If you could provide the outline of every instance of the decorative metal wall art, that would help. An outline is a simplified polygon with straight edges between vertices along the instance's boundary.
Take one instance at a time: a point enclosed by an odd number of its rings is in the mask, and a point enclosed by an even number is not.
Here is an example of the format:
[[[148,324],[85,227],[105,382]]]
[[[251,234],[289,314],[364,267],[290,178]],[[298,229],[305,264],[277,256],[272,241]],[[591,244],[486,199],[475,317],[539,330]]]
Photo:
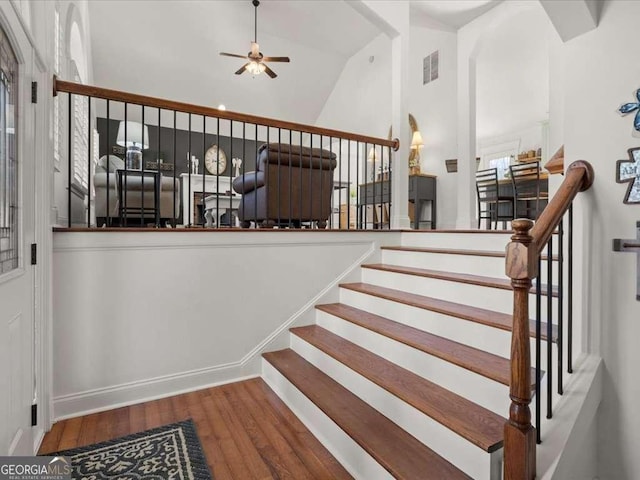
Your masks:
[[[623,202],[626,204],[640,204],[640,148],[632,148],[628,150],[630,160],[618,160],[616,163],[616,183],[629,183],[629,185]]]
[[[640,88],[635,93],[636,98],[638,102],[632,103],[626,103],[621,105],[618,109],[619,113],[624,116],[636,110],[636,114],[634,118],[634,128],[636,131],[640,131]]]

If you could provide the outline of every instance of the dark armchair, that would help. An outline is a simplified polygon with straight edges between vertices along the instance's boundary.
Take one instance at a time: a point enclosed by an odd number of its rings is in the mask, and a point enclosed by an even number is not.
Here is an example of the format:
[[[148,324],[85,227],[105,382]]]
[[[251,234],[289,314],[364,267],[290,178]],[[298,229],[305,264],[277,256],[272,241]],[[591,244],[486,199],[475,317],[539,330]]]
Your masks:
[[[243,195],[238,210],[238,215],[242,228],[248,228],[253,220],[258,226],[272,228],[277,225],[299,227],[304,223],[316,224],[319,229],[326,228],[327,222],[332,210],[331,199],[333,188],[334,170],[337,164],[336,155],[326,150],[285,144],[272,143],[263,145],[259,148],[256,170],[236,177],[233,182],[233,190]]]

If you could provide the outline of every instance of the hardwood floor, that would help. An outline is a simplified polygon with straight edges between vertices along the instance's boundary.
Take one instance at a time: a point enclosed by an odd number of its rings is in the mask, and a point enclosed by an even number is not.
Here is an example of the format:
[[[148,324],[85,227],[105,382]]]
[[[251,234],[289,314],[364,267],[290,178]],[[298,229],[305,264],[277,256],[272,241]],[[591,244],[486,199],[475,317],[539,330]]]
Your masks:
[[[190,418],[194,420],[214,480],[239,479],[243,480],[256,479],[348,479],[352,478],[267,385],[261,379],[257,378],[131,406],[57,422],[43,440],[39,453],[43,454],[92,444]]]

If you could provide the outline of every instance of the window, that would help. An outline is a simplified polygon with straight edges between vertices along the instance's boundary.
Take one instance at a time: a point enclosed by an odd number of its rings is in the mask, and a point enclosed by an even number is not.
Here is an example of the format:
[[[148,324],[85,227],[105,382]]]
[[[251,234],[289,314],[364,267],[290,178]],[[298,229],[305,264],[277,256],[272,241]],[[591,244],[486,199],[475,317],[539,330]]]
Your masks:
[[[62,136],[62,128],[63,120],[61,116],[60,95],[53,98],[53,141],[55,166],[59,170],[62,156],[61,147],[63,145]],[[63,54],[62,48],[64,44],[64,32],[60,20],[60,14],[56,7],[54,21],[54,73],[59,77],[63,76],[61,70]]]
[[[75,185],[86,191],[88,187],[89,163],[88,153],[89,131],[88,98],[80,95],[73,95],[73,111],[74,115],[73,122],[73,181]],[[76,67],[73,65],[75,70],[74,81],[82,83]]]
[[[0,274],[10,271],[18,267],[18,173],[16,139],[17,111],[17,71],[17,61],[14,53],[4,32],[0,29]]]
[[[489,168],[496,168],[497,172],[498,178],[504,178],[507,171],[509,171],[509,167],[511,160],[511,156],[502,156],[489,160]]]

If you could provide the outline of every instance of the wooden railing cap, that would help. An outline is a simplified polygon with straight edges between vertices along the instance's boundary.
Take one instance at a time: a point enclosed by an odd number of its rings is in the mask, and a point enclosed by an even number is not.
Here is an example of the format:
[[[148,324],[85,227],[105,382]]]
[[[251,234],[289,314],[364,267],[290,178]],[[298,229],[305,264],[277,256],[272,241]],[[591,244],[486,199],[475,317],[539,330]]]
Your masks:
[[[586,191],[592,186],[594,179],[595,174],[592,165],[588,162],[584,160],[578,160],[571,163],[567,169],[567,173],[568,171],[576,169],[581,168],[585,170],[585,174],[583,180],[580,190],[582,192]]]

